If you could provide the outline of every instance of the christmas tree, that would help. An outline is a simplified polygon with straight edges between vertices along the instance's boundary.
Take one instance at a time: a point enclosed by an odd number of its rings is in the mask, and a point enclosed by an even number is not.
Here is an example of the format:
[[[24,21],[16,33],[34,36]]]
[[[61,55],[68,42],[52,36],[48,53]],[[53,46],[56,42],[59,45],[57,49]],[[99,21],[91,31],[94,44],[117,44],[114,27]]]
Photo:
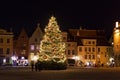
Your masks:
[[[50,62],[61,63],[65,63],[66,59],[65,50],[65,44],[62,40],[63,38],[60,30],[55,17],[53,15],[49,20],[49,22],[47,26],[45,28],[45,33],[43,37],[43,40],[41,41],[40,48],[39,61],[44,62],[42,61],[46,62]]]

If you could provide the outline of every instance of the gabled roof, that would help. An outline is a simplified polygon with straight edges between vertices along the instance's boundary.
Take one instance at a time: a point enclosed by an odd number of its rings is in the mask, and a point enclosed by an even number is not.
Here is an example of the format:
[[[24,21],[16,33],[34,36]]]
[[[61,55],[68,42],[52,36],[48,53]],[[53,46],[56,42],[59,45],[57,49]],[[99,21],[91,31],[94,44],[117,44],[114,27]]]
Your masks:
[[[106,38],[104,30],[91,30],[81,29],[83,30],[79,29],[69,29],[69,33],[70,37],[68,37],[72,40],[77,42],[79,46],[80,45],[83,45],[81,41],[83,39],[96,39],[97,41],[97,45],[101,46],[105,46],[110,45],[107,40],[107,36]]]
[[[24,37],[28,38],[28,36],[24,28],[23,27],[18,37],[18,39],[24,36]]]
[[[33,36],[38,35],[40,37],[44,36],[43,35],[43,33],[40,27],[40,24],[38,23],[36,28],[32,34],[30,38]]]

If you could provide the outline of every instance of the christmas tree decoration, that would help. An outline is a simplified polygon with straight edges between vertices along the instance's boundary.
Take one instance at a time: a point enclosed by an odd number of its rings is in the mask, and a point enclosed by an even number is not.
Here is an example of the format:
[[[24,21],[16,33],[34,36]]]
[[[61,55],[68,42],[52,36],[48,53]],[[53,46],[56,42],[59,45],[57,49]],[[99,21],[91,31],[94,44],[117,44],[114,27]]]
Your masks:
[[[53,15],[49,20],[49,22],[47,26],[45,28],[45,33],[43,37],[43,41],[42,39],[40,46],[39,61],[42,61],[40,62],[45,61],[50,61],[58,63],[65,63],[66,59],[65,50],[65,44],[62,40],[63,38],[60,30],[55,17]]]

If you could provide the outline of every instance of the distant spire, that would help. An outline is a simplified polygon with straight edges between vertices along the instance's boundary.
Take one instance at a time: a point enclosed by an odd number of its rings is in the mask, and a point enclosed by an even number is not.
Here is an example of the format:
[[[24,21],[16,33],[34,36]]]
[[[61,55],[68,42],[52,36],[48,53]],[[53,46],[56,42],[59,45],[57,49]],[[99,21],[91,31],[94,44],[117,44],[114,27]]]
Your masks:
[[[40,23],[37,23],[37,27],[40,27]]]

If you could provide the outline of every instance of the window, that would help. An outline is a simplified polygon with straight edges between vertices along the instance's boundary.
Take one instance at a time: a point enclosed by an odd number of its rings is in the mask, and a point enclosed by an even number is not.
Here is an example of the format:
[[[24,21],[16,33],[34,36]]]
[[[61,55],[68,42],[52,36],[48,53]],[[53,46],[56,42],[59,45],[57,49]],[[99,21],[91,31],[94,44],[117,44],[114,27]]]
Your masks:
[[[25,49],[26,48],[26,44],[25,43],[22,45],[22,49]]]
[[[89,41],[88,44],[91,44],[91,41]]]
[[[8,48],[7,47],[6,54],[9,54],[10,53],[10,49]]]
[[[87,47],[85,47],[85,52],[87,52]]]
[[[0,48],[0,54],[3,54],[3,48]]]
[[[39,45],[38,46],[37,44],[36,49],[39,50]]]
[[[68,55],[70,55],[70,50],[68,50]]]
[[[98,52],[100,52],[100,48],[98,48]]]
[[[32,50],[34,50],[34,45],[31,45],[30,48]]]
[[[95,52],[95,48],[93,46],[92,51]]]
[[[3,43],[3,38],[0,38],[0,43]]]
[[[72,51],[72,55],[75,55],[75,53],[73,49]]]
[[[10,43],[10,39],[7,39],[7,43]]]
[[[70,45],[71,44],[68,44],[68,48]]]
[[[82,47],[79,47],[79,51],[82,52]]]
[[[118,45],[116,45],[116,48],[118,48]]]
[[[106,52],[108,52],[108,48],[106,48]]]
[[[63,37],[64,42],[66,39],[66,37]]]
[[[37,38],[35,38],[35,42],[37,42]]]
[[[85,55],[85,59],[87,59],[87,55]]]
[[[91,59],[91,55],[89,55],[89,59]]]
[[[74,65],[75,64],[75,60],[73,59],[68,59],[68,64],[70,65]]]
[[[95,59],[95,55],[94,54],[92,59]]]
[[[89,46],[89,52],[91,52],[91,48]]]
[[[94,40],[92,43],[93,44],[95,44]]]
[[[106,59],[106,55],[105,53],[105,57]]]

